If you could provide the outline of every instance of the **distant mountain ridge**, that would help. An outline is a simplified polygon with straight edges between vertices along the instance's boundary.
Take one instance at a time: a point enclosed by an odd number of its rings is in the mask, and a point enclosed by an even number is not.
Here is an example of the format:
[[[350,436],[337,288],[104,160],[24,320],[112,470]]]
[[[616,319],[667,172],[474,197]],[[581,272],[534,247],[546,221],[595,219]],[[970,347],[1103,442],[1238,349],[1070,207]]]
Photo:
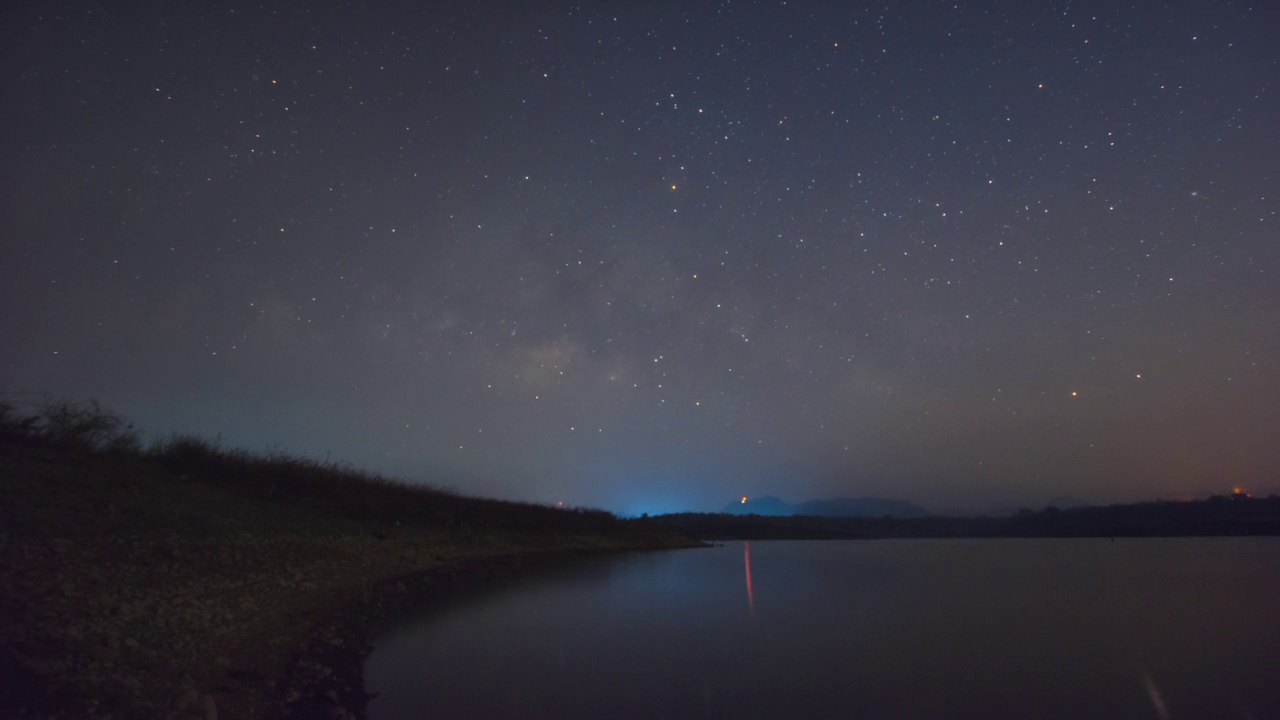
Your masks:
[[[1063,509],[1051,507],[1038,511],[1027,509],[1010,516],[1000,516],[854,517],[770,516],[742,514],[749,511],[750,502],[738,502],[725,509],[736,513],[679,513],[652,518],[688,536],[708,540],[745,539],[887,538],[1091,537],[1100,538],[1222,536],[1280,536],[1280,493],[1263,499],[1241,492],[1192,501],[1154,501]],[[775,498],[760,498],[771,506],[788,505]]]
[[[913,518],[930,516],[929,512],[920,506],[905,500],[870,497],[848,498],[836,498],[824,500],[810,500],[795,504],[788,503],[775,496],[766,496],[758,498],[748,498],[726,505],[721,512],[737,515],[787,516],[796,515],[823,517],[882,517]]]

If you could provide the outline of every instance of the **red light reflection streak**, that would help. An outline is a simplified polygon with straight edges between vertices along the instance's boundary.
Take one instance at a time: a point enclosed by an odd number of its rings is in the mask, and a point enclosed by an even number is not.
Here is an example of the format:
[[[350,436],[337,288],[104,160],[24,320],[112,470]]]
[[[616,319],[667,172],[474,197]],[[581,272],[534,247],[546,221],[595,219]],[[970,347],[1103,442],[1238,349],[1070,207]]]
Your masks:
[[[750,614],[754,618],[754,601],[752,581],[750,557],[750,546],[749,541],[744,541],[744,555],[745,563],[746,585]]]

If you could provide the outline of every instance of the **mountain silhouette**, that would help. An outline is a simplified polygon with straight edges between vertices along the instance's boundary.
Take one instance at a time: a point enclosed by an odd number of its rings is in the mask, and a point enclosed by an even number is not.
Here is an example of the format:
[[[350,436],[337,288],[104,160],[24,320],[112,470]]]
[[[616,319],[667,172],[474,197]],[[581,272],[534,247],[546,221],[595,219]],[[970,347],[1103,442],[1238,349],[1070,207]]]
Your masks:
[[[837,498],[825,500],[810,500],[796,504],[790,504],[775,496],[758,497],[727,504],[721,512],[738,515],[754,514],[765,516],[784,516],[799,515],[823,517],[878,517],[891,516],[901,518],[924,517],[930,515],[925,509],[906,500],[869,497],[851,498]]]
[[[728,504],[722,512],[730,514],[744,515],[751,514],[770,516],[790,516],[796,514],[796,507],[774,496],[766,496],[758,498],[743,499],[742,501]]]

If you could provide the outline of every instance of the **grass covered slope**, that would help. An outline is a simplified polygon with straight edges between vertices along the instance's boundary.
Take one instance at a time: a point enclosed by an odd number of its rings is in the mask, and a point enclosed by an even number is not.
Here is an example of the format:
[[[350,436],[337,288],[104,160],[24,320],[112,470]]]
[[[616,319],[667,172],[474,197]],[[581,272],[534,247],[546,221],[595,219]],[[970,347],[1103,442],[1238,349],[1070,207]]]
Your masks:
[[[599,510],[574,510],[475,498],[402,484],[340,466],[285,456],[261,457],[181,436],[145,449],[125,423],[95,407],[60,404],[27,415],[0,405],[0,706],[20,716],[101,717],[272,717],[306,705],[309,681],[321,682],[335,671],[314,661],[317,626],[343,607],[383,597],[404,578],[490,558],[554,552],[687,546],[691,543],[659,526],[623,520]],[[345,638],[330,633],[323,642],[340,648]],[[325,716],[342,717],[336,698]],[[321,711],[311,703],[298,717]]]

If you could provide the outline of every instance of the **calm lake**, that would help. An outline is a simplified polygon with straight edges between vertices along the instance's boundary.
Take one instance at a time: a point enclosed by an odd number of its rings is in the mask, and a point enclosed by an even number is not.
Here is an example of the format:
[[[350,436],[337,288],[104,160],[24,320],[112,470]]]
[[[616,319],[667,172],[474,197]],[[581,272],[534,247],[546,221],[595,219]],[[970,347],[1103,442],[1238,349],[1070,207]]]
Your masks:
[[[454,718],[1280,718],[1280,538],[926,540],[726,542],[723,547],[593,558],[562,567],[464,584],[414,617],[403,617],[376,638],[366,665],[366,689],[379,695],[368,706],[371,720]]]

